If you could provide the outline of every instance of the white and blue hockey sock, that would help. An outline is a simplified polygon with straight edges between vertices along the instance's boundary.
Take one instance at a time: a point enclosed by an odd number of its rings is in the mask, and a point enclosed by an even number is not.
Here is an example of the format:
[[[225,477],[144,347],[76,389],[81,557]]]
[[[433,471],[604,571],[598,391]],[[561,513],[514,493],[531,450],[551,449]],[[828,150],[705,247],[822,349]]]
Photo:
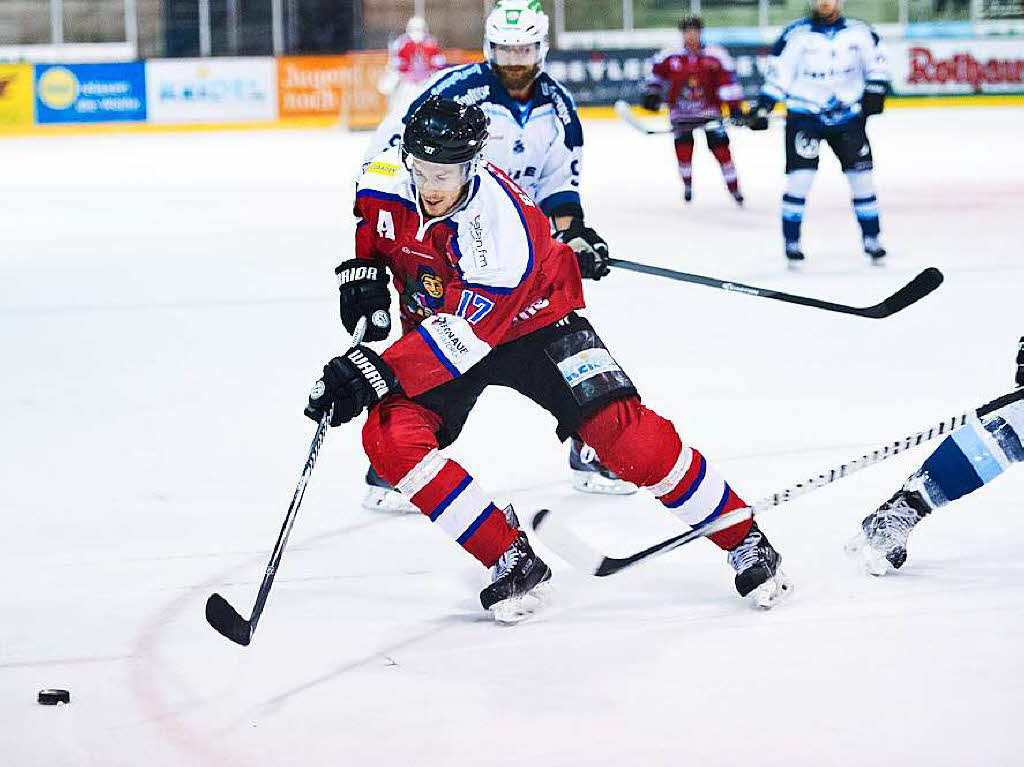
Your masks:
[[[793,171],[787,174],[785,191],[782,198],[782,225],[784,240],[787,246],[795,246],[799,245],[801,227],[805,203],[815,175],[815,170],[803,169]]]
[[[905,483],[904,489],[917,491],[930,511],[971,493],[1003,473],[1010,464],[1024,461],[1024,402],[1017,401],[985,417],[981,423],[968,424],[958,429],[945,439],[924,463],[919,471]]]
[[[880,233],[880,223],[877,199],[874,191],[872,170],[864,171],[847,171],[846,175],[851,189],[853,209],[861,229],[863,238],[877,238]]]

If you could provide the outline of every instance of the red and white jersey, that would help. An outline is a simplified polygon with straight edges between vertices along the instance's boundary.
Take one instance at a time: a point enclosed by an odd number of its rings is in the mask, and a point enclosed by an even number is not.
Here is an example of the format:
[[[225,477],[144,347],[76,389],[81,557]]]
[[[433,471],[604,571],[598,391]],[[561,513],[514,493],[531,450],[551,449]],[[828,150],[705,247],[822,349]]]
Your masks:
[[[389,53],[389,67],[400,75],[401,79],[417,83],[424,82],[437,72],[444,68],[446,63],[445,56],[434,37],[428,35],[417,42],[408,35],[403,35],[392,43]]]
[[[389,149],[366,164],[358,183],[354,211],[357,218],[355,257],[380,259],[390,270],[399,295],[403,334],[382,356],[394,371],[407,396],[414,397],[463,375],[496,347],[555,322],[584,305],[582,284],[576,258],[571,248],[552,239],[548,217],[505,173],[486,161],[481,162],[464,203],[446,217],[425,219],[409,173],[401,162],[398,148]]]
[[[737,104],[743,98],[743,91],[737,80],[733,61],[725,49],[715,45],[705,45],[696,53],[686,49],[664,51],[651,60],[644,88],[646,93],[657,93],[669,107],[671,122],[698,122],[718,118],[722,113],[722,104]]]

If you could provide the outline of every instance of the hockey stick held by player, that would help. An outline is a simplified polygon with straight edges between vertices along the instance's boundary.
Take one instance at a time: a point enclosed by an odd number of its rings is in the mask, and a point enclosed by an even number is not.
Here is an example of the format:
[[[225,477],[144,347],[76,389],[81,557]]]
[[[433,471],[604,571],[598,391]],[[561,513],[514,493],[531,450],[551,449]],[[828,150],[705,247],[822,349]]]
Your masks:
[[[328,364],[307,405],[316,413],[335,407],[344,419],[368,409],[362,444],[375,471],[492,573],[492,583],[480,593],[482,606],[494,609],[498,618],[514,620],[550,572],[511,513],[501,510],[487,492],[461,465],[441,452],[456,440],[479,395],[491,385],[518,391],[555,417],[557,438],[578,437],[593,447],[613,472],[649,492],[684,522],[697,526],[727,516],[746,505],[699,451],[683,443],[671,422],[642,405],[635,386],[581,312],[584,306],[581,276],[570,248],[553,238],[544,212],[505,173],[479,156],[488,128],[482,109],[438,97],[424,101],[407,125],[400,146],[386,151],[367,165],[356,189],[356,258],[385,266],[403,295],[400,307],[403,333],[378,357],[362,346]],[[739,592],[765,607],[787,592],[777,553],[750,519],[710,537],[729,556]]]

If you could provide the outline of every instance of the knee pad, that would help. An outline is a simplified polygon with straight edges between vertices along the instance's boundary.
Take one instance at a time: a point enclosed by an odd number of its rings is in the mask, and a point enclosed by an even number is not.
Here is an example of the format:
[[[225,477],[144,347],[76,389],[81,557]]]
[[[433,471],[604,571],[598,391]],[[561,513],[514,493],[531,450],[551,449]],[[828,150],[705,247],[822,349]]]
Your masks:
[[[396,485],[432,451],[438,448],[437,431],[440,427],[440,418],[430,410],[410,400],[398,397],[386,400],[370,410],[362,431],[363,448],[373,467],[381,477],[391,484]]]
[[[682,443],[672,423],[658,414],[642,405],[638,397],[628,397],[608,404],[586,420],[579,429],[579,436],[596,451],[601,462],[622,478],[641,487],[649,487],[659,482],[669,473],[683,448]]]

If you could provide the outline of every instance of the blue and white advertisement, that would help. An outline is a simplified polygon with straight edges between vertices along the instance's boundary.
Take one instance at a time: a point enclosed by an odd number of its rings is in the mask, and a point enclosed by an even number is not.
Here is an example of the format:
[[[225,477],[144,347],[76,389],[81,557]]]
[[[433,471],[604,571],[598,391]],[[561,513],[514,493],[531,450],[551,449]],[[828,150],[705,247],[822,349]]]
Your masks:
[[[37,65],[35,69],[37,123],[48,124],[104,122],[145,121],[147,116],[146,105],[145,69],[142,62],[122,63],[68,64]]]
[[[277,97],[276,64],[273,58],[210,58],[203,59],[155,60],[146,62],[147,101],[150,122],[164,123],[258,121],[277,119]]]

